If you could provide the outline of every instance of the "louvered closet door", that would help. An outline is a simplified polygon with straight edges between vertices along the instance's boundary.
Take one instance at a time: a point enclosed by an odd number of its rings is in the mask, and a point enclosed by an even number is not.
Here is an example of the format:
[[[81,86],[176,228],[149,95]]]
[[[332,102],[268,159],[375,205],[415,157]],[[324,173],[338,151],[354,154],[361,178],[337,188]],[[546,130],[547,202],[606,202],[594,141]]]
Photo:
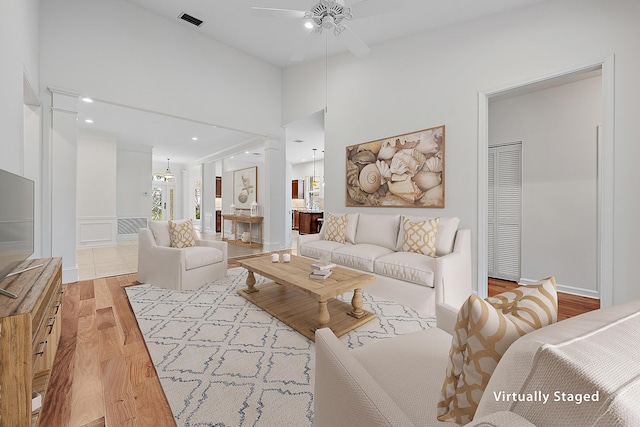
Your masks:
[[[489,243],[488,254],[488,268],[489,276],[502,279],[519,281],[520,277],[521,235],[521,143],[489,147],[488,208],[488,239]]]

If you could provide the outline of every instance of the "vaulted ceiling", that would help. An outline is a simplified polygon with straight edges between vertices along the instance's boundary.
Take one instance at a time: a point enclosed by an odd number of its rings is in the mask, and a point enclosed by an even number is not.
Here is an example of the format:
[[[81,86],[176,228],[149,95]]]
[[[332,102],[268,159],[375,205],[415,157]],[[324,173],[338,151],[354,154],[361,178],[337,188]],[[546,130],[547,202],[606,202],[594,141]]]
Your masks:
[[[167,25],[181,25],[281,68],[298,64],[290,59],[311,30],[304,27],[304,20],[253,16],[251,7],[306,10],[319,1],[288,0],[126,0],[131,3],[167,19]],[[234,130],[217,128],[181,118],[169,117],[100,102],[81,104],[79,127],[81,132],[101,131],[113,134],[122,142],[135,143],[152,135],[154,143],[154,159],[171,158],[180,163],[191,163],[230,144],[246,140],[255,136]],[[354,5],[354,19],[343,22],[369,47],[391,40],[523,7],[548,0],[365,0],[360,1],[347,1],[346,5]],[[287,132],[287,160],[294,164],[310,160],[311,148],[322,145],[323,118],[314,116],[293,125]],[[304,60],[308,61],[348,51],[338,38],[331,35],[306,48]],[[388,13],[357,19],[356,7],[364,4],[375,6],[385,5]],[[198,28],[179,17],[185,13],[202,21]],[[86,123],[84,119],[91,119],[94,123]],[[250,153],[252,160],[257,158]]]

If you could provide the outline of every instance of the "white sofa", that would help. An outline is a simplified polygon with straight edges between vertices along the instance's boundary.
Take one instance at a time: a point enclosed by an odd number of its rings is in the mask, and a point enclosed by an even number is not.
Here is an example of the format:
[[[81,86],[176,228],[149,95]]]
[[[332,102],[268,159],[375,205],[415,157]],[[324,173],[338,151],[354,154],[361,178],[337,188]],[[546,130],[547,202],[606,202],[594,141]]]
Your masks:
[[[459,219],[454,217],[441,217],[436,237],[436,258],[417,253],[400,251],[404,237],[401,226],[402,215],[378,215],[359,213],[348,213],[344,244],[325,239],[326,218],[320,234],[299,235],[297,246],[298,255],[319,260],[325,255],[338,265],[374,274],[377,280],[363,289],[364,292],[386,299],[392,300],[430,315],[435,314],[435,304],[444,302],[456,307],[462,304],[471,292],[472,287],[471,268],[471,238],[469,229],[458,229]],[[422,221],[427,217],[407,216],[411,221]],[[339,216],[345,214],[333,214]]]
[[[151,284],[162,288],[180,290],[195,290],[207,283],[227,275],[227,242],[199,239],[194,236],[196,246],[181,248],[170,247],[169,221],[149,221],[149,228],[139,228],[138,257],[138,282]]]
[[[529,333],[518,339],[508,348],[491,376],[470,426],[482,427],[633,426],[640,425],[640,323],[640,299],[631,302],[598,310],[552,324]],[[438,327],[395,338],[373,342],[351,351],[327,328],[316,331],[316,363],[314,405],[314,426],[319,427],[344,425],[363,426],[451,426],[456,424],[436,420],[436,408],[445,373],[452,337],[446,330],[452,330],[456,312],[450,307],[438,305]],[[505,397],[517,395],[532,396],[531,401],[517,402]],[[547,394],[547,403],[543,403],[542,397]],[[586,401],[585,395],[597,401]]]

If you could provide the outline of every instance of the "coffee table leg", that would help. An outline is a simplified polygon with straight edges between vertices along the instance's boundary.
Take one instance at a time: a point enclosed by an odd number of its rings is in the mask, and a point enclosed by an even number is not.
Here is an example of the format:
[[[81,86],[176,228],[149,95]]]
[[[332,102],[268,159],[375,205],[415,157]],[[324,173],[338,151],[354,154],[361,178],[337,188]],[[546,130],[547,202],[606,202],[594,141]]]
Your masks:
[[[347,314],[358,319],[362,317],[367,313],[362,309],[363,305],[363,300],[361,290],[360,288],[356,288],[354,292],[351,303],[354,309]]]
[[[247,289],[243,289],[243,292],[248,293],[248,294],[258,292],[259,290],[254,287],[256,280],[253,271],[248,271],[247,280],[246,278]]]
[[[323,301],[319,302],[319,303],[317,319],[317,329],[328,327],[328,326],[330,319],[330,315],[328,310],[327,303],[326,301],[322,302]]]

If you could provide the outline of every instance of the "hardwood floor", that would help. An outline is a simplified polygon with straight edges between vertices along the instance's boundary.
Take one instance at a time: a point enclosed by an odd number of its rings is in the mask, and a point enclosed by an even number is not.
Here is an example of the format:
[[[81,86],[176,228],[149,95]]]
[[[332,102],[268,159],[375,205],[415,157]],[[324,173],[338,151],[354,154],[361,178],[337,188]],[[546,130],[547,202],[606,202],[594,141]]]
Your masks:
[[[78,282],[66,286],[62,309],[62,332],[52,374],[40,417],[40,425],[53,427],[124,426],[176,426],[175,422],[123,287],[136,283],[136,274],[119,276]]]
[[[146,427],[176,426],[175,422],[127,297],[124,287],[137,283],[135,273],[84,281],[66,285],[62,309],[62,330],[59,347],[40,418],[40,425],[49,427],[117,427],[121,426]],[[559,294],[559,320],[599,308],[599,300],[566,294]],[[489,279],[489,294],[493,295],[515,286],[515,283]],[[229,259],[229,268],[238,266],[237,260]]]
[[[600,308],[600,300],[592,298],[558,292],[558,321],[563,320],[590,311],[595,310]],[[505,281],[504,280],[489,278],[489,296],[492,296],[517,286],[517,282]]]

